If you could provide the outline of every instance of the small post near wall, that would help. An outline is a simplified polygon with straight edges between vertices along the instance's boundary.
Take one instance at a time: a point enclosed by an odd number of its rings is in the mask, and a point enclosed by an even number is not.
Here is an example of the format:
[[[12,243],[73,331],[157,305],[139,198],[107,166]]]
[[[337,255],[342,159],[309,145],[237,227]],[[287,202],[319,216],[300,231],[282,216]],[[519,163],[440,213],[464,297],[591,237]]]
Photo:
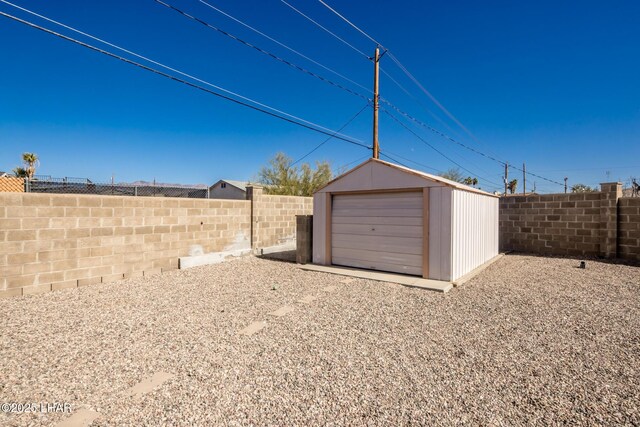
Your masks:
[[[296,262],[300,264],[305,264],[313,262],[312,261],[313,215],[296,215]]]

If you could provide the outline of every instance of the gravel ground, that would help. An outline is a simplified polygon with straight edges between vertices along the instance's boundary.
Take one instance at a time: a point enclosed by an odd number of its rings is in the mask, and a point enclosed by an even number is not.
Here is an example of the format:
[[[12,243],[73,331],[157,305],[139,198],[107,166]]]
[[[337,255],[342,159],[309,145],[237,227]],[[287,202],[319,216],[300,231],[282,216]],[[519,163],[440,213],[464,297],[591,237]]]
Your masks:
[[[446,294],[360,279],[344,284],[344,277],[300,270],[291,264],[248,257],[221,264],[119,282],[0,301],[0,402],[70,402],[75,410],[89,408],[103,415],[93,425],[110,426],[177,425],[469,425],[640,424],[640,268],[589,260],[586,270],[576,269],[577,260],[509,254],[474,279]],[[52,413],[0,415],[0,425],[53,425],[69,415]],[[138,399],[127,397],[128,389],[159,371],[175,375],[156,390]],[[251,336],[238,335],[240,330],[257,320],[268,320],[267,327]],[[287,304],[296,310],[280,318],[266,315]],[[296,302],[307,294],[319,297],[309,304]],[[338,286],[334,293],[322,290],[329,285]]]

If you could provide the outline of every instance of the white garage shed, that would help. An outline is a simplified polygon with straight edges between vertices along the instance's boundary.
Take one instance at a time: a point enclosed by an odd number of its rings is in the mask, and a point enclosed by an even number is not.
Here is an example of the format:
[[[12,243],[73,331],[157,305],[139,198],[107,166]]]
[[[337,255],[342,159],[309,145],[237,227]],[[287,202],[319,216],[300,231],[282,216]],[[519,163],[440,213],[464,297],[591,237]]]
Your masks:
[[[314,194],[313,245],[313,263],[323,265],[335,265],[407,274],[437,280],[454,281],[498,255],[498,196],[459,183],[376,159],[370,159],[333,180]]]

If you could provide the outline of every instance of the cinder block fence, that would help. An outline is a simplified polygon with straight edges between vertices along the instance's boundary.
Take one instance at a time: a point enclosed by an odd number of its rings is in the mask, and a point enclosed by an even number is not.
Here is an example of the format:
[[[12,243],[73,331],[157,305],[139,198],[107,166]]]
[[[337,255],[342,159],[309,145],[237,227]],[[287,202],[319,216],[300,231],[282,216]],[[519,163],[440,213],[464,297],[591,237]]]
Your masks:
[[[541,195],[503,196],[500,201],[500,246],[503,251],[509,250],[553,255],[598,256],[610,258],[618,257],[631,260],[640,260],[640,198],[622,198],[622,183],[603,183],[600,192]]]
[[[311,198],[263,195],[261,188],[256,186],[249,191],[249,199],[244,201],[201,199],[19,193],[0,193],[0,297],[16,296],[116,280],[131,277],[154,274],[178,268],[178,258],[189,254],[191,245],[201,245],[205,252],[217,252],[242,247],[259,252],[263,247],[295,241],[296,214],[311,214]]]

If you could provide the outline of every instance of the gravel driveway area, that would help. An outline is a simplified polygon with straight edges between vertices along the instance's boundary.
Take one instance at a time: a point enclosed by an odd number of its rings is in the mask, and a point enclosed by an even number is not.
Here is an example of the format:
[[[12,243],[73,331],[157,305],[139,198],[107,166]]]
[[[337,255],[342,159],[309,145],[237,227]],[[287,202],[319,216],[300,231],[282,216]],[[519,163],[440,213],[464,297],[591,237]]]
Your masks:
[[[340,276],[301,270],[293,264],[247,257],[217,265],[39,295],[0,300],[0,402],[70,402],[74,412],[84,408],[100,413],[93,426],[194,425],[553,425],[557,424],[640,425],[640,268],[590,260],[583,271],[573,259],[507,255],[461,287],[444,294],[362,279],[346,280]],[[0,414],[1,425],[53,425],[69,417],[66,413]],[[159,373],[171,374],[152,391],[131,398],[131,387]],[[256,321],[266,321],[266,327],[252,334],[239,333]],[[268,314],[285,306],[294,308],[280,317]]]

